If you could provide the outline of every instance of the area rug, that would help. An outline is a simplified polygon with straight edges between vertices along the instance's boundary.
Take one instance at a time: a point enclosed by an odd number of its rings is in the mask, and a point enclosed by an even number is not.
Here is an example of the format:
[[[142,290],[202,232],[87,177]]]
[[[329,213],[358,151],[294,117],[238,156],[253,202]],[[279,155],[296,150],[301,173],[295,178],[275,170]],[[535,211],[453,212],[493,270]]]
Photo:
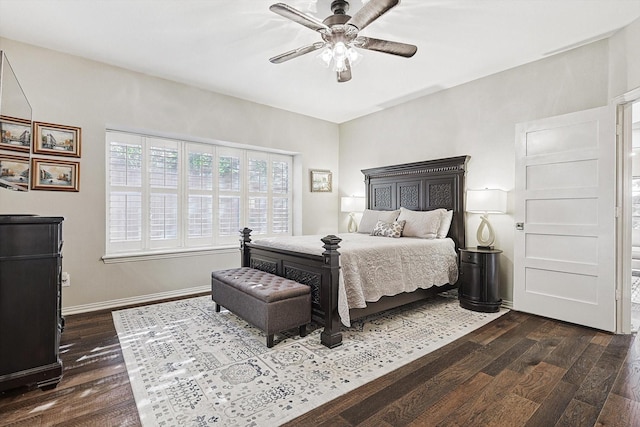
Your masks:
[[[320,344],[321,327],[302,338],[294,334],[276,335],[276,345],[270,349],[266,347],[264,334],[228,311],[216,313],[211,298],[207,296],[112,312],[142,424],[148,426],[277,426],[424,355],[488,323],[506,312],[482,313],[462,309],[453,295],[449,294],[353,322],[352,327],[343,329],[343,344],[331,350]]]
[[[632,275],[632,285],[631,296],[631,300],[633,304],[640,304],[640,277]]]

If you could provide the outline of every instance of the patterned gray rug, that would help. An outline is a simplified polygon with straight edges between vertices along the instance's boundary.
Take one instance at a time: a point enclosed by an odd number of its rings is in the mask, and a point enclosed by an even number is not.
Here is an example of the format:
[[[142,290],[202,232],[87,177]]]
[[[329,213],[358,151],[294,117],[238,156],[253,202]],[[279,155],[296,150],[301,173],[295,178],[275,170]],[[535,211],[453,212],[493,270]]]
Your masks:
[[[142,424],[147,426],[273,426],[281,424],[420,357],[490,322],[506,312],[487,314],[462,309],[455,298],[448,295],[357,321],[343,331],[343,345],[331,350],[320,344],[320,328],[314,330],[304,338],[293,335],[276,335],[276,345],[270,349],[266,347],[264,334],[229,312],[216,313],[211,298],[207,296],[112,312]]]
[[[638,276],[632,275],[632,285],[631,296],[631,300],[633,304],[640,304],[640,277]]]

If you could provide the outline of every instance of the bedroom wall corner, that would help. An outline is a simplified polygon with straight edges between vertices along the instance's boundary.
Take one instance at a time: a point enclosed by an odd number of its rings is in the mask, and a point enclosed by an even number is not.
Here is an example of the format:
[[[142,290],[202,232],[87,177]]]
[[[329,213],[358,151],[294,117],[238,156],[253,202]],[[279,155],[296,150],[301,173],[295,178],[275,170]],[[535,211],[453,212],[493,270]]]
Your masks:
[[[210,285],[210,272],[215,269],[240,266],[240,251],[223,251],[202,255],[106,264],[101,260],[105,247],[106,194],[105,189],[105,127],[115,125],[123,128],[145,130],[171,135],[223,141],[283,150],[298,154],[299,172],[294,171],[295,185],[302,191],[296,202],[303,221],[296,224],[304,233],[319,233],[337,228],[338,195],[336,190],[322,198],[309,191],[308,169],[313,168],[331,169],[334,173],[335,187],[338,179],[338,126],[332,123],[227,96],[167,80],[51,50],[0,38],[0,49],[5,51],[32,106],[34,120],[82,127],[82,156],[80,160],[80,191],[76,193],[41,191],[18,193],[0,190],[0,213],[28,213],[65,217],[63,270],[69,272],[73,278],[71,287],[63,287],[63,307],[68,308],[108,305],[109,301],[131,300],[149,295],[161,295]]]
[[[496,247],[504,251],[500,259],[501,298],[509,305],[513,299],[513,252],[514,247],[513,192],[515,177],[515,124],[527,121],[605,105],[608,100],[608,42],[604,40],[419,98],[408,102],[340,125],[340,150],[341,192],[349,192],[361,185],[363,179],[359,169],[463,155],[470,155],[466,183],[467,189],[498,188],[508,191],[509,210],[506,215],[491,215],[490,220],[497,233]],[[467,246],[475,246],[479,215],[467,214]]]

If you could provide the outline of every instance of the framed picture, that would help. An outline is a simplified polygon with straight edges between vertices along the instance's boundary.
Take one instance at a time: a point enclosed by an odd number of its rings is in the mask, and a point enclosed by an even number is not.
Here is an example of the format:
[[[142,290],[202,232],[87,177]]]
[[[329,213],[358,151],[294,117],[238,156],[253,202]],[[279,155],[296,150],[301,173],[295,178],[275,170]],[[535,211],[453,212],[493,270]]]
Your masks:
[[[54,160],[37,158],[32,158],[32,163],[31,167],[32,173],[32,179],[31,188],[35,190],[75,191],[79,191],[79,162]]]
[[[311,192],[332,192],[332,173],[327,170],[310,170],[311,178]]]
[[[30,152],[31,148],[32,131],[31,128],[31,121],[26,119],[14,118],[6,116],[0,116],[0,149]]]
[[[72,157],[80,157],[81,139],[81,128],[77,127],[60,125],[38,122],[34,122],[34,153],[52,155],[56,155]]]
[[[29,157],[23,157],[0,154],[0,179],[14,185],[24,188],[25,190],[29,188],[30,168],[30,161]]]

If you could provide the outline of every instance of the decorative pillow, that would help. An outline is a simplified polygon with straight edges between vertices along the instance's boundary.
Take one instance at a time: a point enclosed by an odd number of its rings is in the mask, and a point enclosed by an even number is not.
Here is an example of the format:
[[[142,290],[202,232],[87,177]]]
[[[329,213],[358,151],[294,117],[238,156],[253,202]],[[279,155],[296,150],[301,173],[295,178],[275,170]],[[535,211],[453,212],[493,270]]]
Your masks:
[[[442,213],[438,210],[424,211],[414,211],[401,207],[400,209],[400,213],[397,220],[399,221],[403,220],[406,221],[403,231],[403,236],[410,237],[415,237],[431,239],[435,239],[440,226]]]
[[[441,211],[441,220],[439,228],[437,232],[437,238],[440,239],[446,238],[448,234],[452,220],[453,214],[453,210],[438,209],[438,211]]]
[[[365,209],[362,216],[358,229],[358,232],[362,233],[371,234],[378,221],[390,223],[394,222],[398,217],[400,210],[388,211],[379,211],[375,210]]]
[[[405,223],[405,221],[394,221],[393,223],[389,223],[379,220],[376,224],[371,234],[373,236],[381,236],[386,237],[401,238],[402,234]]]

